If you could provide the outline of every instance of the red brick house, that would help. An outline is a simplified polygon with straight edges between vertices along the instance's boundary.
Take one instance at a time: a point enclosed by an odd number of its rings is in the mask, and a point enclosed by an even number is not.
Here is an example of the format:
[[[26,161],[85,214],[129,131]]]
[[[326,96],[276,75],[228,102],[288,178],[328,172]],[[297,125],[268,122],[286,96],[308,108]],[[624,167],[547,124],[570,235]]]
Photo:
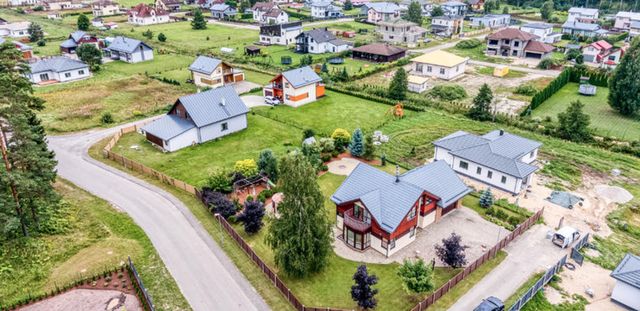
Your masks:
[[[461,199],[471,191],[448,165],[443,161],[436,161],[401,174],[392,175],[366,164],[360,163],[338,189],[330,199],[336,204],[337,220],[336,226],[343,231],[339,237],[351,248],[358,250],[374,249],[388,257],[416,239],[416,230],[438,222],[443,216],[459,207]]]

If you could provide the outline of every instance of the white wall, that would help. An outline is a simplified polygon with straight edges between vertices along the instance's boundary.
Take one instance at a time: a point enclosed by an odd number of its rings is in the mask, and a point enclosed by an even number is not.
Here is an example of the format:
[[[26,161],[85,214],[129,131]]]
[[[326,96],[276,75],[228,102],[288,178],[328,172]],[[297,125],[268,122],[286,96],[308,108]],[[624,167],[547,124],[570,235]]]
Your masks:
[[[143,47],[143,51],[141,53],[140,48],[139,46],[131,55],[130,59],[128,61],[127,58],[121,59],[122,60],[127,61],[131,63],[136,63],[138,62],[152,60],[154,56],[153,51],[153,50],[146,47]]]
[[[434,156],[435,160],[443,160],[450,166],[451,166],[453,162],[453,158],[451,154],[445,149],[436,146],[435,149]]]
[[[519,193],[521,189],[518,187],[520,179],[486,167],[467,160],[461,159],[454,156],[453,159],[453,165],[452,167],[455,171],[472,178],[476,179],[493,186],[501,189],[516,193]],[[463,169],[459,166],[461,161],[468,162],[468,169]],[[503,184],[501,180],[504,175],[507,181]],[[477,169],[481,168],[481,173],[477,175]],[[490,170],[492,173],[492,177],[487,176]]]
[[[466,66],[466,61],[454,67],[445,67],[436,65],[414,62],[413,63],[412,68],[415,73],[422,76],[426,76],[438,78],[446,80],[450,80],[457,77],[461,75],[465,72]],[[441,69],[444,69],[444,73],[441,73]],[[423,67],[419,70],[420,65]]]
[[[410,233],[407,233],[398,239],[396,240],[394,249],[389,249],[388,257],[389,256],[390,256],[397,252],[414,241],[415,241],[417,234],[417,228],[416,230],[413,237],[410,237]]]
[[[283,45],[295,44],[296,42],[295,37],[299,35],[302,31],[301,29],[297,29],[295,30],[291,30],[284,32],[282,36],[278,37],[279,36],[272,36],[260,35],[260,42],[268,44]]]
[[[423,217],[424,216],[419,215],[418,224],[419,227],[424,228],[429,225],[435,222],[435,217],[437,208],[436,208],[429,213]]]
[[[129,17],[128,21],[133,24],[140,25],[149,25],[156,24],[165,23],[169,22],[169,15],[159,15],[161,16],[140,17],[134,16],[136,17]]]
[[[336,223],[337,229],[338,227],[341,231],[343,228],[344,218],[342,216],[338,215],[336,215]]]
[[[295,89],[290,85],[292,84],[286,83],[289,85],[284,84],[283,89],[284,97],[283,95],[284,104],[294,107],[298,107],[305,104],[312,102],[316,100],[316,85],[315,83],[308,85]],[[287,99],[287,95],[292,97],[303,94],[308,92],[308,97],[302,100],[294,101]],[[283,82],[287,82],[283,78]]]
[[[216,88],[224,85],[224,79],[222,75],[222,71],[221,66],[218,66],[211,75],[207,75],[199,72],[192,71],[193,80],[196,86]],[[209,84],[203,81],[203,79],[212,81],[219,80],[219,83],[213,84]]]
[[[201,143],[221,137],[244,129],[247,127],[247,122],[246,113],[223,121],[214,123],[203,127],[199,129],[200,141]],[[222,132],[222,124],[227,122],[228,129]]]
[[[612,299],[621,303],[635,310],[640,310],[640,289],[634,287],[626,283],[620,281],[616,281],[616,285],[613,290],[611,297]]]
[[[30,75],[30,79],[32,83],[39,83],[44,81],[40,77],[41,74],[48,74],[49,80],[55,80],[61,82],[67,82],[71,81],[84,79],[90,77],[90,72],[88,67],[74,70],[69,71],[61,72],[60,73],[51,71],[35,73]],[[67,74],[69,75],[67,78]]]
[[[386,255],[387,251],[386,249],[382,248],[380,239],[371,234],[370,237],[370,247],[384,255]]]
[[[198,143],[198,138],[197,129],[195,127],[165,142],[164,150],[171,152],[190,146],[193,144]]]
[[[529,33],[537,36],[543,39],[548,35],[552,33],[553,29],[551,28],[545,29],[533,28],[522,26],[520,29],[521,31]]]
[[[538,151],[538,149],[535,149],[532,153],[528,153],[519,159],[523,162],[529,164],[533,162],[537,159]]]

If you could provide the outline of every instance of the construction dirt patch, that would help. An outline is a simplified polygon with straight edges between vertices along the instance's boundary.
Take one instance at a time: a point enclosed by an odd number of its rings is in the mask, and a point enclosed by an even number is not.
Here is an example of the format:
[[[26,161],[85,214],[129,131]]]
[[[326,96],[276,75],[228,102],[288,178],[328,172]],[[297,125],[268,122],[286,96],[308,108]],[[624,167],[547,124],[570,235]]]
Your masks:
[[[75,310],[118,311],[141,311],[143,310],[137,298],[133,295],[113,290],[103,290],[75,289],[57,296],[33,304],[20,309],[26,311],[40,311],[63,310]]]

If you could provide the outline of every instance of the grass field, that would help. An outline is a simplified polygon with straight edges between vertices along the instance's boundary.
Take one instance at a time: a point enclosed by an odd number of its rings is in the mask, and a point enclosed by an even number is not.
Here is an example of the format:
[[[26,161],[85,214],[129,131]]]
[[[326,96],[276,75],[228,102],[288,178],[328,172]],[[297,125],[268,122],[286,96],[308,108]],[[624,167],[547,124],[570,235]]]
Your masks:
[[[492,67],[477,66],[475,67],[476,73],[483,75],[492,76],[493,76],[494,68]],[[520,78],[525,76],[528,74],[523,72],[514,70],[509,70],[508,74],[503,77],[508,79],[511,78]]]
[[[41,25],[45,33],[45,37],[49,40],[62,40],[67,38],[69,34],[75,30],[75,27],[63,23],[63,21],[57,20],[52,20],[48,19],[44,16],[31,14],[18,14],[15,10],[7,9],[0,9],[0,17],[10,22],[21,21],[30,21]]]
[[[597,134],[608,136],[612,136],[624,139],[634,140],[640,137],[640,113],[634,117],[626,117],[619,114],[609,106],[607,98],[608,96],[608,89],[604,87],[598,87],[596,96],[585,96],[578,94],[578,83],[569,83],[534,110],[532,115],[535,117],[551,117],[557,121],[557,114],[566,110],[572,102],[579,100],[585,105],[584,110],[591,118],[591,126]]]
[[[505,64],[513,62],[511,59],[505,58],[495,57],[489,56],[485,54],[486,44],[482,44],[474,48],[468,49],[462,49],[455,47],[448,48],[445,50],[462,57],[468,57],[474,60],[489,62],[494,63],[500,63]]]
[[[34,236],[28,239],[19,239],[8,241],[1,241],[3,245],[0,249],[0,276],[3,280],[0,284],[0,300],[5,304],[25,297],[30,294],[35,295],[73,281],[83,274],[87,276],[102,272],[105,268],[111,268],[117,266],[131,256],[142,277],[144,283],[150,292],[156,307],[163,310],[182,310],[190,308],[144,232],[125,214],[117,211],[106,202],[76,187],[67,181],[59,180],[54,187],[61,194],[65,202],[64,218],[68,223],[66,232],[61,234]]]

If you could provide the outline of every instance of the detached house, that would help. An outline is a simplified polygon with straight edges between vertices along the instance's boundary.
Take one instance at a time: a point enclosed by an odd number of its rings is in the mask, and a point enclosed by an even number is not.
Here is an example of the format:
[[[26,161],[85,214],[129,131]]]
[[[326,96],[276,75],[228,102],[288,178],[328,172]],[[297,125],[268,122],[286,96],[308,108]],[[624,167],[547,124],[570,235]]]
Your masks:
[[[283,72],[270,81],[270,84],[263,89],[264,96],[272,96],[278,98],[285,104],[293,107],[297,107],[312,102],[325,95],[325,87],[322,80],[310,66],[303,67]]]
[[[195,85],[197,86],[214,88],[244,80],[244,74],[242,70],[235,68],[219,59],[205,56],[198,56],[194,62],[188,67],[192,74],[192,79]]]
[[[597,23],[599,15],[598,9],[584,8],[577,7],[573,7],[568,10],[568,16],[566,21],[569,22],[592,23]]]
[[[220,20],[227,19],[232,17],[237,14],[237,13],[236,9],[226,4],[222,3],[223,4],[214,4],[210,6],[210,10],[212,18]]]
[[[12,41],[12,42],[16,49],[20,51],[24,60],[28,60],[32,58],[33,58],[33,51],[32,47],[23,43],[19,41]],[[4,38],[0,37],[0,44],[4,44],[6,41]]]
[[[477,17],[471,17],[472,23],[472,27],[481,28],[500,28],[509,26],[511,22],[511,16],[508,14],[488,14],[483,16]]]
[[[469,58],[464,58],[442,50],[436,50],[412,59],[412,70],[410,74],[425,77],[430,77],[448,80],[454,79],[464,74]]]
[[[371,44],[365,45],[352,49],[352,57],[355,59],[359,59],[374,62],[391,62],[403,58],[406,54],[406,49],[398,47],[384,43],[375,43]]]
[[[477,12],[485,10],[484,9],[484,5],[485,1],[483,0],[467,0],[466,3],[468,3],[470,9]]]
[[[381,36],[382,41],[393,43],[413,44],[424,38],[426,30],[415,23],[396,18],[395,20],[379,22],[376,27],[376,33]]]
[[[98,0],[91,4],[92,9],[92,13],[94,17],[99,17],[115,15],[120,14],[120,9],[118,4],[109,0]]]
[[[450,37],[462,33],[464,22],[463,16],[439,16],[431,18],[431,33],[439,36],[446,37]]]
[[[169,12],[176,12],[180,11],[180,8],[182,4],[182,2],[178,0],[156,0],[155,3],[155,7],[163,10]]]
[[[606,67],[613,68],[618,65],[624,53],[624,49],[615,48],[605,40],[600,40],[590,44],[582,49],[582,54],[584,58],[584,62],[597,65],[601,67]]]
[[[640,12],[618,12],[615,17],[614,28],[620,30],[624,30],[628,31],[631,29],[631,25],[634,23],[640,23]]]
[[[353,44],[350,42],[339,39],[325,28],[320,29],[315,29],[303,32],[296,37],[296,52],[301,53],[310,53],[314,54],[331,53],[338,53],[352,48]]]
[[[395,176],[360,162],[330,198],[336,205],[336,227],[341,230],[339,238],[350,247],[357,250],[373,249],[388,257],[392,255],[415,240],[417,230],[438,222],[446,215],[460,206],[461,199],[471,191],[444,161],[435,161],[402,174],[396,173]]]
[[[440,5],[443,10],[445,16],[462,16],[466,15],[467,11],[467,4],[459,1],[448,1],[444,3]]]
[[[87,33],[83,31],[76,31],[69,35],[68,39],[60,44],[60,49],[61,53],[74,53],[79,46],[83,44],[91,44],[100,49],[99,43],[99,39],[95,36]]]
[[[334,6],[330,0],[313,0],[310,4],[311,12],[311,16],[314,18],[332,18],[339,17],[343,15],[341,7]]]
[[[258,22],[262,24],[276,24],[287,23],[289,19],[288,14],[279,8],[276,3],[270,2],[257,2],[252,9],[253,17],[254,21]]]
[[[386,21],[399,18],[401,9],[397,4],[389,2],[374,2],[363,5],[361,9],[362,13],[367,15],[367,21],[371,23],[377,23],[381,21]]]
[[[128,23],[136,25],[149,25],[156,24],[165,23],[169,22],[169,14],[164,10],[160,8],[154,8],[144,3],[140,3],[131,9],[128,14]]]
[[[141,130],[146,137],[148,141],[165,151],[172,152],[193,145],[202,143],[222,137],[229,134],[243,130],[247,127],[247,120],[246,115],[249,110],[231,85],[181,97],[175,103],[166,115],[142,127]]]
[[[85,63],[81,61],[62,56],[50,57],[52,58],[42,59],[29,65],[31,70],[27,77],[33,84],[46,84],[58,82],[67,82],[89,78],[90,76],[89,66]]]
[[[152,60],[154,56],[152,47],[141,41],[126,37],[118,36],[110,42],[106,48],[104,49],[105,55],[114,60],[119,60],[131,63],[135,63],[150,60]]]
[[[611,294],[611,299],[625,306],[631,310],[640,310],[640,289],[640,256],[636,256],[628,252],[623,259],[613,271],[610,276],[616,280],[616,284]]]
[[[443,160],[459,174],[481,182],[495,188],[514,194],[518,194],[531,184],[533,173],[539,169],[534,165],[537,158],[539,147],[543,144],[499,130],[494,130],[484,135],[479,136],[462,131],[459,131],[435,141],[435,160]]]
[[[277,45],[287,45],[296,43],[296,37],[301,34],[302,30],[302,22],[299,21],[295,22],[271,25],[264,25],[260,26],[260,43],[268,45],[274,44]]]
[[[16,38],[25,37],[29,36],[28,29],[31,24],[31,22],[22,21],[24,22],[17,22],[0,24],[0,37],[12,37]]]
[[[608,32],[600,27],[598,24],[592,23],[586,23],[575,21],[572,22],[568,21],[562,25],[562,33],[574,36],[594,37],[607,34]]]
[[[542,59],[543,58],[548,57],[554,48],[551,46],[541,42],[537,41],[538,36],[513,28],[506,28],[491,34],[487,38],[487,46],[486,53],[489,55],[494,55],[512,57],[525,57]]]
[[[541,23],[529,23],[521,26],[519,30],[529,33],[538,37],[537,40],[546,43],[550,44],[555,43],[561,40],[562,33],[553,33],[553,24]]]

